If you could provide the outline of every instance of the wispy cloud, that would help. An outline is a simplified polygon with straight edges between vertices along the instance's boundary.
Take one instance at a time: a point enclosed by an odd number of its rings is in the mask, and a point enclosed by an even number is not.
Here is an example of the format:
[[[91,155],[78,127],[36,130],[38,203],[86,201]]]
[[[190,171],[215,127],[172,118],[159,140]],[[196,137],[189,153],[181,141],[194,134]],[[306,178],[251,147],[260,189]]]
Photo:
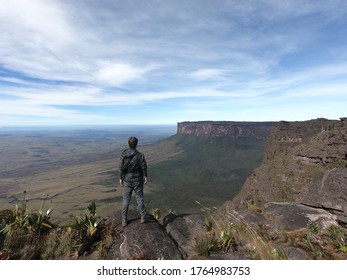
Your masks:
[[[347,2],[342,0],[326,1],[300,0],[284,1],[265,0],[259,1],[173,1],[88,1],[0,0],[0,125],[20,122],[21,116],[37,117],[41,122],[62,123],[62,117],[80,123],[88,123],[90,118],[107,123],[127,121],[136,122],[153,122],[155,110],[151,110],[151,117],[146,120],[145,108],[166,109],[172,123],[179,118],[196,118],[199,112],[210,112],[209,117],[217,119],[234,118],[244,116],[243,112],[253,112],[255,120],[261,114],[276,115],[267,111],[271,104],[284,107],[308,98],[322,98],[321,108],[316,117],[333,116],[332,110],[324,107],[327,98],[338,98],[347,101],[344,94],[347,44]],[[132,121],[122,116],[121,105],[126,110],[135,112]],[[336,110],[335,115],[344,113]],[[236,113],[230,114],[230,108]],[[276,118],[285,119],[285,115]]]
[[[219,69],[214,69],[209,68],[205,69],[200,69],[193,72],[188,75],[191,77],[197,80],[204,80],[217,79],[223,76],[223,71]]]

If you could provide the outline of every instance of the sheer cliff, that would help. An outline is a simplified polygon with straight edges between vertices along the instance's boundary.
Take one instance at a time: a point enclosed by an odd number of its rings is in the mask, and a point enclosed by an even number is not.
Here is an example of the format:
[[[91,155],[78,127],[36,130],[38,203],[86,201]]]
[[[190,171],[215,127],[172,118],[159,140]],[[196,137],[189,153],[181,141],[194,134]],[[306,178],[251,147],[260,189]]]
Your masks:
[[[342,213],[347,213],[347,119],[342,117],[340,121],[336,120],[319,119],[299,122],[281,122],[272,128],[265,147],[263,163],[253,173],[247,180],[237,197],[231,202],[236,209],[248,208],[250,204],[261,207],[269,201],[303,203],[311,206],[329,209]]]
[[[179,122],[177,125],[177,134],[181,134],[199,136],[204,136],[213,138],[224,137],[230,137],[234,138],[243,137],[250,137],[260,139],[266,139],[269,133],[271,128],[276,122],[244,122],[222,121],[198,121],[196,122]]]

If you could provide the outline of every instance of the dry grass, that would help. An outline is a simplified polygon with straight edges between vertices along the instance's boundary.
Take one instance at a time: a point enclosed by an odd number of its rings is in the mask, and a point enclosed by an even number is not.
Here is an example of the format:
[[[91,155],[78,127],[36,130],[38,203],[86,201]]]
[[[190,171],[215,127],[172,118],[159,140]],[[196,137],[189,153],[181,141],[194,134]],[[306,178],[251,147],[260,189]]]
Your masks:
[[[243,222],[236,212],[225,212],[225,210],[219,209],[213,209],[213,211],[197,202],[201,206],[203,211],[207,214],[207,222],[206,222],[209,233],[202,233],[198,234],[193,248],[196,253],[201,256],[207,256],[212,250],[235,251],[239,251],[245,258],[254,259],[263,259],[268,260],[285,258],[281,248],[274,246],[267,235],[266,228],[255,228]]]
[[[191,246],[191,252],[189,252],[190,258],[193,259],[207,258],[213,250],[217,249],[218,247],[218,243],[214,236],[214,235],[206,233],[207,232],[197,232],[193,238],[193,242]]]

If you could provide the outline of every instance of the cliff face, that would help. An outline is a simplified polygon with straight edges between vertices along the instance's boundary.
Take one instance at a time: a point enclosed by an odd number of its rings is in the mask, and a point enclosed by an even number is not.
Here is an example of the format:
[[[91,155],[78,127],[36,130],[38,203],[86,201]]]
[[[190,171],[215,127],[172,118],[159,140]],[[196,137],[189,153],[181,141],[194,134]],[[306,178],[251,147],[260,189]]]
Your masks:
[[[215,137],[231,137],[235,138],[240,137],[253,137],[259,139],[265,139],[269,134],[271,128],[276,122],[240,122],[222,121],[218,122],[212,121],[199,121],[197,122],[181,122],[177,124],[177,134],[184,134],[198,136]]]
[[[295,122],[281,122],[272,129],[267,143],[264,156],[265,160],[270,160],[277,154],[288,151],[288,150],[297,146],[296,157],[303,161],[327,163],[336,161],[343,160],[347,157],[346,143],[347,125],[347,118],[341,118],[341,121],[336,120],[318,119],[309,121]]]
[[[265,147],[263,164],[247,179],[238,196],[232,202],[234,207],[238,209],[244,209],[252,205],[262,207],[265,203],[273,201],[280,202],[286,202],[303,203],[307,205],[328,209],[347,215],[347,119],[342,117],[340,121],[334,120],[319,119],[301,122],[281,122],[276,125],[272,129]]]

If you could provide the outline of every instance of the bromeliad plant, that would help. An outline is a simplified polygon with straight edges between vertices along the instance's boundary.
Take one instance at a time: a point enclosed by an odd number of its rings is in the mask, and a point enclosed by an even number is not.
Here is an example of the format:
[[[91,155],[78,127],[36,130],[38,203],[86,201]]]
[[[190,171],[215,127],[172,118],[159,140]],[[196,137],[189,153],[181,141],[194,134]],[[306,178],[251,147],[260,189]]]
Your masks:
[[[41,251],[41,238],[54,226],[49,222],[52,211],[51,209],[45,212],[41,210],[37,213],[29,211],[26,206],[26,200],[20,208],[17,204],[14,211],[8,210],[2,211],[0,226],[0,251],[6,255],[11,256],[11,258],[28,259],[38,258]]]
[[[93,201],[88,207],[88,212],[83,215],[76,216],[74,222],[70,226],[71,230],[77,235],[77,240],[74,246],[77,250],[79,255],[84,252],[92,246],[100,236],[102,226],[101,225],[103,221],[100,217],[97,216],[96,211],[96,205]]]
[[[101,222],[101,221],[96,215],[96,206],[95,202],[92,202],[88,207],[88,209],[89,213],[85,213],[84,216],[79,215],[75,217],[75,220],[70,226],[78,235],[81,241],[96,234],[98,227],[98,226]]]
[[[17,229],[21,229],[28,233],[29,232],[35,233],[38,235],[52,228],[52,224],[49,221],[52,213],[52,209],[47,210],[44,214],[41,209],[38,213],[31,213],[26,210],[24,210],[16,205],[15,210],[10,213],[6,219],[2,221],[2,227],[0,231],[0,234],[6,235],[12,231]]]
[[[218,247],[221,249],[225,249],[228,250],[235,241],[232,234],[234,230],[234,224],[226,224],[220,221],[221,220],[218,216],[216,211],[213,214],[211,209],[202,205],[199,201],[195,202],[200,205],[203,212],[207,213],[207,217],[206,215],[204,222],[204,226],[207,231],[212,238],[216,240],[214,240],[214,245],[209,249],[212,249]],[[217,244],[219,245],[217,247],[216,244]],[[217,208],[213,209],[217,210]]]

